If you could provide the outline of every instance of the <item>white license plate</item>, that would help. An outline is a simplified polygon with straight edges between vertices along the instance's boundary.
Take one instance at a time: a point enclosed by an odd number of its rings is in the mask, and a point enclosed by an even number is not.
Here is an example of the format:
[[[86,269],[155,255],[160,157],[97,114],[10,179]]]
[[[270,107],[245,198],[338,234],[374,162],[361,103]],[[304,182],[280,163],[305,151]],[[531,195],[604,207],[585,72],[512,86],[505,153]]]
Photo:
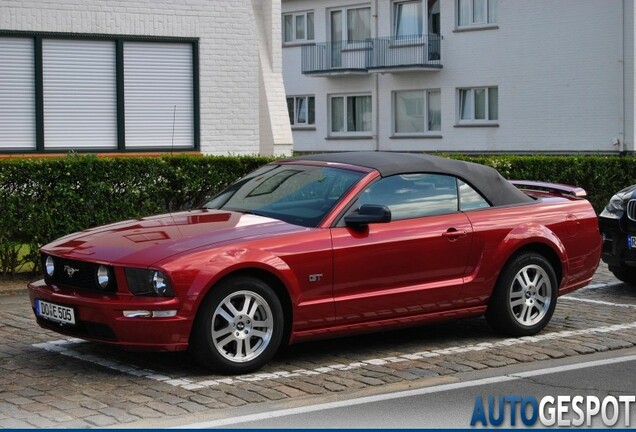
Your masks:
[[[71,308],[47,302],[40,300],[36,300],[36,312],[37,316],[57,322],[71,324],[75,324],[74,310]]]
[[[636,236],[627,236],[628,249],[636,249]]]

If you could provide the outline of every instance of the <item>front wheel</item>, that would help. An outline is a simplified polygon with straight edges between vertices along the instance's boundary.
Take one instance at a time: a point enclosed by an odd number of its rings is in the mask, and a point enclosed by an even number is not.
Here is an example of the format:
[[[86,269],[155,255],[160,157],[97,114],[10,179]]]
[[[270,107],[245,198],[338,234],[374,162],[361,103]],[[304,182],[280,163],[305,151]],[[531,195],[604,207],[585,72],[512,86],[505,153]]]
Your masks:
[[[610,271],[614,274],[615,277],[623,282],[628,283],[626,284],[636,285],[636,268],[629,267],[624,265],[618,266],[608,266]]]
[[[228,279],[213,287],[200,306],[194,326],[191,344],[191,350],[196,360],[204,366],[219,372],[233,374],[247,373],[259,368],[272,358],[282,341],[284,323],[282,306],[277,296],[267,284],[256,278],[241,276]]]
[[[549,322],[555,310],[558,293],[558,286],[555,272],[551,264],[542,255],[534,253],[524,253],[515,257],[504,267],[490,300],[486,313],[486,317],[490,325],[496,330],[502,333],[513,336],[526,336],[535,334],[542,330]]]

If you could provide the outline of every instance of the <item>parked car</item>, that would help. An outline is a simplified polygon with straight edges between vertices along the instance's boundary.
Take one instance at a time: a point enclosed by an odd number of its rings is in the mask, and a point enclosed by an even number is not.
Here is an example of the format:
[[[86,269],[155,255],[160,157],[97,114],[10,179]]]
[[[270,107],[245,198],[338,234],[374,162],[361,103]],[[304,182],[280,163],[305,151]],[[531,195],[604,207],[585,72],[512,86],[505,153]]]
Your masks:
[[[611,197],[610,201],[599,216],[599,225],[603,240],[602,259],[608,265],[609,269],[619,280],[631,284],[636,284],[636,184],[621,190]]]
[[[505,181],[496,170],[482,165],[424,155],[371,152],[314,155],[273,162],[244,177],[210,200],[203,208],[121,222],[71,234],[41,248],[44,279],[29,285],[31,302],[39,326],[64,334],[133,349],[174,351],[190,349],[200,363],[223,373],[243,373],[257,369],[272,358],[281,344],[484,315],[496,330],[512,336],[532,335],[546,327],[557,305],[557,297],[590,283],[602,253],[597,218],[582,189],[545,183]]]

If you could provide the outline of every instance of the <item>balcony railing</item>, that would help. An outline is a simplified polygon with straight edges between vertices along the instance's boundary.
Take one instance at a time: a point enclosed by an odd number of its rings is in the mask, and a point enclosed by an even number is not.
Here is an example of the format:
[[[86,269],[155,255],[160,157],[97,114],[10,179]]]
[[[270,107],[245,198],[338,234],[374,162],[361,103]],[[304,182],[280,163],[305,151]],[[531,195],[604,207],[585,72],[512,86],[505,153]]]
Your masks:
[[[361,41],[336,41],[302,46],[302,73],[312,75],[326,75],[344,73],[367,73],[371,71],[426,69],[442,69],[440,35],[430,34],[431,35],[396,37],[388,37],[372,39]]]

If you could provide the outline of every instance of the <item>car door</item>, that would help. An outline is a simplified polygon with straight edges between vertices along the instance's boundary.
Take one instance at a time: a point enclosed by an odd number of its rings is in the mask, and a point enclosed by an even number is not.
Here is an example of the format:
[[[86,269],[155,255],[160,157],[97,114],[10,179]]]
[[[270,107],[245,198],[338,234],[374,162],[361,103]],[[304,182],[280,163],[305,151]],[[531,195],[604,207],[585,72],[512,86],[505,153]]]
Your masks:
[[[342,221],[332,231],[334,266],[334,294],[337,322],[348,324],[434,312],[453,308],[462,286],[472,239],[472,227],[467,217],[458,210],[457,178],[451,176],[421,173],[386,177],[375,182],[362,192],[349,212],[355,212],[362,204],[378,204],[387,206],[393,215],[390,222],[373,224],[360,228],[348,227]]]

